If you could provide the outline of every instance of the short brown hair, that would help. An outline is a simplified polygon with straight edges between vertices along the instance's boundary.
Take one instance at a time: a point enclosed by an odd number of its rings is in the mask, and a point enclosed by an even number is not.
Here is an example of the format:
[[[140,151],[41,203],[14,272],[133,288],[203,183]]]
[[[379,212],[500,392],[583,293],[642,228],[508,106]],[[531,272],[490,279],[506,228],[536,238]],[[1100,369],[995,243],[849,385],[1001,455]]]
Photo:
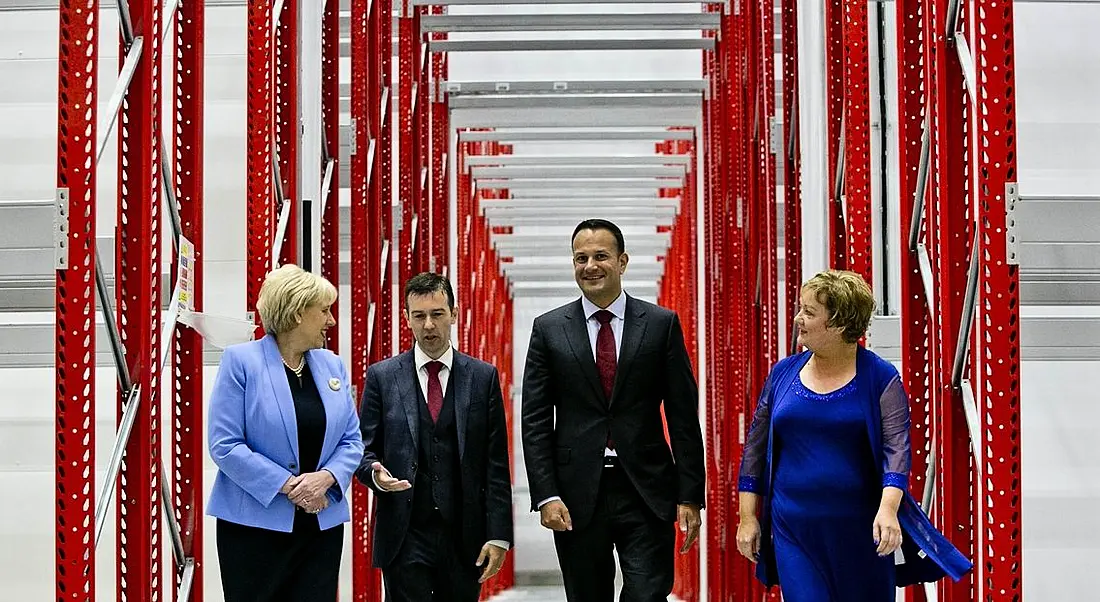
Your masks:
[[[842,327],[844,341],[855,343],[866,334],[876,305],[871,288],[859,274],[851,271],[837,270],[829,270],[818,274],[803,284],[802,291],[812,293],[816,299],[826,307],[828,327]]]
[[[261,287],[257,302],[257,310],[265,331],[276,335],[290,331],[296,326],[298,318],[306,307],[316,304],[331,305],[337,299],[337,290],[328,280],[318,275],[308,272],[293,264],[286,264],[269,273]]]

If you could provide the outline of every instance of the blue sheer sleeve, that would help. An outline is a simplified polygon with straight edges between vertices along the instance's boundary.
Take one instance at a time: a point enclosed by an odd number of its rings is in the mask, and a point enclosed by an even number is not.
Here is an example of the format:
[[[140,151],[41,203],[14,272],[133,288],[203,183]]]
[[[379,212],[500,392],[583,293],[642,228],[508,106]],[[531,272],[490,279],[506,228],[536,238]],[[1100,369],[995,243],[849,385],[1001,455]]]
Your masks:
[[[745,439],[738,483],[738,490],[742,492],[764,494],[767,485],[765,475],[767,455],[768,440],[770,428],[770,399],[773,386],[774,370],[768,378],[758,400],[753,419]]]
[[[882,438],[884,455],[883,476],[883,487],[893,486],[907,491],[911,464],[910,411],[908,399],[901,382],[900,377],[895,375],[880,396],[880,403],[882,422]]]

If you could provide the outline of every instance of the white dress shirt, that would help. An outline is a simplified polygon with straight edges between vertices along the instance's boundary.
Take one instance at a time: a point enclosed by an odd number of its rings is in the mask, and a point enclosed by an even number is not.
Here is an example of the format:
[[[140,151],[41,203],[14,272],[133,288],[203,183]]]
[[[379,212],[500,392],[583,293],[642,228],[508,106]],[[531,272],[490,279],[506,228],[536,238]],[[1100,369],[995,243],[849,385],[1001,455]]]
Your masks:
[[[444,365],[440,370],[438,376],[443,394],[446,394],[454,359],[454,352],[453,347],[449,347],[438,360],[434,360],[423,351],[418,344],[414,344],[414,361],[420,388],[426,403],[428,396],[428,383],[429,373],[426,365],[432,361],[439,361]],[[510,543],[502,540],[489,540],[488,543],[505,550],[510,549]],[[372,472],[372,480],[376,474]],[[375,479],[375,485],[379,484]]]
[[[600,308],[584,296],[581,297],[582,309],[586,319],[587,330],[594,360],[596,360],[597,337],[602,324],[594,317],[595,313],[601,309],[605,309],[611,312],[614,316],[609,322],[614,338],[617,363],[621,353],[622,336],[625,318],[626,302],[626,295],[621,291],[619,296],[606,308]],[[556,495],[539,502],[536,507],[540,508],[547,503],[562,499]],[[616,451],[605,447],[604,456],[618,456]]]

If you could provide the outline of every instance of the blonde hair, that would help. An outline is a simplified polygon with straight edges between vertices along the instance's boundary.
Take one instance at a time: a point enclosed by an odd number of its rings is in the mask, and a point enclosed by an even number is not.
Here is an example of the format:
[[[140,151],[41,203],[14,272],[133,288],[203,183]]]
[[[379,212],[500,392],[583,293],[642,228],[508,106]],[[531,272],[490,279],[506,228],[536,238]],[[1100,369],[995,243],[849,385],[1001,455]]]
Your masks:
[[[330,305],[337,299],[337,289],[326,279],[318,275],[308,272],[293,264],[286,264],[270,272],[261,287],[257,304],[257,310],[264,328],[266,332],[278,335],[289,331],[296,327],[300,316],[306,307],[313,305]]]
[[[867,332],[875,306],[875,302],[872,290],[865,280],[856,272],[839,270],[829,270],[818,274],[806,282],[801,291],[812,293],[817,301],[826,307],[828,327],[841,327],[844,340],[849,343],[855,343]]]

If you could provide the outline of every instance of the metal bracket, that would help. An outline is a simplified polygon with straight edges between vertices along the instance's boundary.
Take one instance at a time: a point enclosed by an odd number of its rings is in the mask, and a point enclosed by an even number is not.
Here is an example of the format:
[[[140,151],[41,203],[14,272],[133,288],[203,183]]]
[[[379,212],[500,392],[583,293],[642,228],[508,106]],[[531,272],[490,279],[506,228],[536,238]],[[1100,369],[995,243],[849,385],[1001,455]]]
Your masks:
[[[733,0],[733,14],[736,15],[740,15],[741,13],[741,4],[740,0]]]
[[[553,84],[553,91],[558,92],[564,92],[568,91],[569,87],[568,82],[564,81],[554,81]]]
[[[356,118],[352,117],[350,120],[348,128],[349,132],[349,154],[353,156],[357,154],[357,138],[358,126]]]
[[[769,149],[771,154],[778,154],[782,143],[782,123],[777,120],[775,116],[770,116],[768,119],[769,137]]]
[[[1019,239],[1016,226],[1016,219],[1015,217],[1016,205],[1019,200],[1018,184],[1015,182],[1007,182],[1005,189],[1006,229],[1006,264],[1017,266],[1020,264],[1019,255]]]
[[[392,9],[392,17],[398,18],[402,18],[406,16],[405,11],[405,0],[393,0]]]
[[[392,206],[392,231],[395,235],[403,230],[403,202],[395,202]]]
[[[501,93],[506,93],[510,91],[510,82],[495,82],[495,88],[496,92]]]
[[[53,235],[54,239],[55,263],[55,270],[67,270],[69,266],[68,240],[69,232],[69,188],[57,188],[55,195],[55,209]]]
[[[743,228],[743,199],[740,197],[737,198],[736,217],[736,222],[739,229]]]

